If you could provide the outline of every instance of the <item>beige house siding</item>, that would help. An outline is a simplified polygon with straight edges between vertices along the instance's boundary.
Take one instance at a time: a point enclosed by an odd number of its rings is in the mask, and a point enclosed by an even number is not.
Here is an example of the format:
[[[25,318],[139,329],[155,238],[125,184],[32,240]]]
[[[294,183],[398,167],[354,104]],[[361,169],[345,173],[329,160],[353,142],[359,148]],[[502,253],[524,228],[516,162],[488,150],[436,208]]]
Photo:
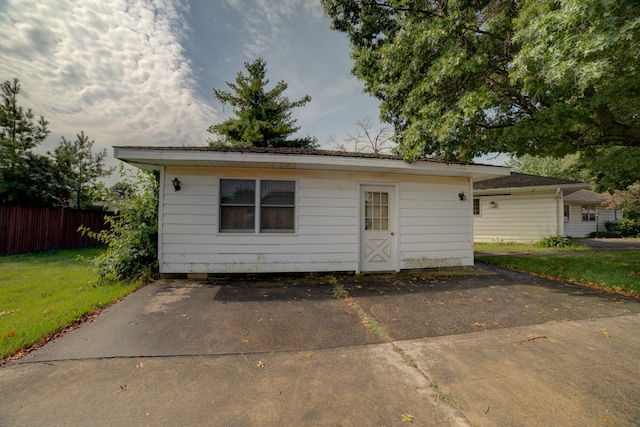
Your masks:
[[[513,192],[509,195],[486,195],[478,194],[473,197],[480,200],[480,214],[473,216],[473,229],[474,240],[478,242],[535,242],[545,237],[564,234],[562,193],[555,190],[545,190],[541,191]]]
[[[395,206],[397,239],[396,269],[474,264],[471,237],[471,200],[460,201],[457,195],[461,191],[471,194],[469,178],[458,178],[369,173],[365,172],[311,171],[277,169],[164,166],[161,175],[162,189],[160,201],[159,257],[161,273],[217,273],[358,271],[359,229],[359,186],[366,184],[391,185],[398,189]],[[219,179],[226,178],[291,180],[296,182],[295,233],[271,234],[249,233],[219,233]],[[177,176],[181,182],[181,191],[175,192],[170,182]]]

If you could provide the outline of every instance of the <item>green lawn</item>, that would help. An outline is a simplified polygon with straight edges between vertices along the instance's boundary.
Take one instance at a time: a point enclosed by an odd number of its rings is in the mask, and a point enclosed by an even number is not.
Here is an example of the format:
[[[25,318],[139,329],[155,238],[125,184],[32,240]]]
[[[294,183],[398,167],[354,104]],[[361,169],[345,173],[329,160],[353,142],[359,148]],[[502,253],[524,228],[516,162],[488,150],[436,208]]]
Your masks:
[[[506,251],[529,252],[560,252],[580,250],[591,250],[588,246],[580,244],[575,244],[574,246],[563,248],[554,248],[546,247],[533,243],[512,243],[494,242],[480,243],[476,242],[474,245],[474,252],[499,252]]]
[[[618,292],[640,296],[640,249],[630,251],[581,251],[508,255],[475,256],[477,261],[494,264],[506,268],[585,285],[611,289]],[[477,252],[485,250],[476,247]]]
[[[0,257],[0,359],[13,354],[20,350],[31,346],[42,338],[59,331],[81,317],[129,293],[142,285],[142,283],[126,284],[120,283],[100,285],[98,281],[98,277],[87,263],[78,260],[79,255],[90,258],[100,254],[103,249],[90,248],[90,249],[51,251]]]

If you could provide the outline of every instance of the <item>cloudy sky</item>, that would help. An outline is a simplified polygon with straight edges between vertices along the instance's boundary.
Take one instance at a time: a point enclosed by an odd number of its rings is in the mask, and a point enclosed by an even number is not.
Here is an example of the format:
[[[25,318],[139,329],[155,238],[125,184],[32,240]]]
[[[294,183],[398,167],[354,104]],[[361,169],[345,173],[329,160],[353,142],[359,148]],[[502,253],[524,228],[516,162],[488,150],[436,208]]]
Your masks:
[[[317,0],[3,0],[0,7],[0,80],[20,79],[23,91],[19,103],[49,121],[51,133],[41,150],[54,150],[62,136],[72,140],[82,130],[95,142],[95,149],[106,148],[110,158],[113,145],[176,146],[206,145],[208,126],[223,120],[231,113],[213,98],[212,89],[226,89],[225,81],[233,81],[237,72],[244,71],[244,63],[261,55],[267,62],[270,87],[282,79],[290,86],[285,93],[292,101],[309,94],[313,101],[293,112],[301,128],[299,136],[314,135],[325,148],[333,148],[327,142],[332,134],[339,140],[355,130],[354,121],[364,117],[378,118],[378,102],[362,92],[363,84],[350,75],[352,65],[346,35],[331,30]]]

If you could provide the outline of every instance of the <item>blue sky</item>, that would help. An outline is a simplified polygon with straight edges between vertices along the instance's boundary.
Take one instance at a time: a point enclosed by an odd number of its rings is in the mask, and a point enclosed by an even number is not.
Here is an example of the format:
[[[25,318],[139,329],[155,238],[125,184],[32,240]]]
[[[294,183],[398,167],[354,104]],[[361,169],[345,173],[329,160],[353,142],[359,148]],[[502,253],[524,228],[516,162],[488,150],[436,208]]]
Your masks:
[[[32,0],[3,0],[0,5],[0,81],[20,78],[23,89],[21,104],[49,121],[51,134],[40,151],[54,150],[63,135],[69,140],[82,130],[95,142],[94,148],[106,148],[110,158],[113,145],[180,146],[206,145],[207,127],[229,116],[230,108],[224,108],[213,98],[212,89],[226,89],[225,81],[233,81],[237,72],[244,71],[244,63],[261,55],[267,62],[270,86],[283,79],[290,86],[285,93],[292,101],[310,94],[312,102],[294,111],[300,136],[315,135],[324,148],[333,148],[327,142],[332,134],[338,140],[355,131],[354,121],[364,117],[378,118],[378,102],[362,92],[363,84],[349,74],[352,66],[346,35],[330,30],[330,20],[324,16],[318,0]]]

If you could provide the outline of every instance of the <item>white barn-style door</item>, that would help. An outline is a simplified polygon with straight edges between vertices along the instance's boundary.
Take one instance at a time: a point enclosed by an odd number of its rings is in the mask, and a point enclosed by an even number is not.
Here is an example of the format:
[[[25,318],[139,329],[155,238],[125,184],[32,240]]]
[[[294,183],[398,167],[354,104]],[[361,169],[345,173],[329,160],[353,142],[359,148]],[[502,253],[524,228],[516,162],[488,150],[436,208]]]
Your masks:
[[[366,186],[362,185],[360,191],[360,201],[361,205],[359,222],[360,232],[360,272],[389,271],[396,269],[396,249],[395,220],[394,216],[395,190],[393,186]]]

